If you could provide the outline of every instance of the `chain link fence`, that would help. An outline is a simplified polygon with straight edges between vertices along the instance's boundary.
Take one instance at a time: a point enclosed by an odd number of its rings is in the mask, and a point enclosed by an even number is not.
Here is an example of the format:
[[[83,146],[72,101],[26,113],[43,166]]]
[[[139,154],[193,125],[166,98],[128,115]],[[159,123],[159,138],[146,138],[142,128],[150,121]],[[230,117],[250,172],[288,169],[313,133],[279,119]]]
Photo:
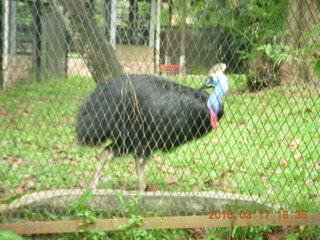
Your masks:
[[[209,211],[228,211],[254,214],[266,210],[281,215],[286,211],[298,214],[320,212],[320,191],[319,46],[319,0],[261,1],[159,1],[93,0],[89,1],[42,0],[2,0],[2,18],[2,67],[0,104],[0,209],[1,223],[24,221],[54,220],[72,215],[77,207],[82,206],[78,198],[82,196],[94,210],[97,218],[128,217],[128,213],[120,209],[133,207],[144,216],[164,216],[209,215]],[[132,191],[140,192],[140,197],[136,198]],[[210,88],[199,90],[205,84]]]

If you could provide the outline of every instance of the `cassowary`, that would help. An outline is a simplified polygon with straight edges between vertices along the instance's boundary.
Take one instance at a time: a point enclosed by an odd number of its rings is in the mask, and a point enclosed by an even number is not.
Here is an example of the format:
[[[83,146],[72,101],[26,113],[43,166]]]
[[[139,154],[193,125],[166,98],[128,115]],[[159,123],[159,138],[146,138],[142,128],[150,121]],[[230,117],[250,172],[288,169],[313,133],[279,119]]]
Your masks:
[[[221,71],[211,75],[202,88],[209,87],[215,87],[210,95],[203,91],[178,84],[156,76],[146,75],[126,75],[110,78],[107,82],[99,84],[80,109],[77,120],[77,134],[80,142],[87,145],[97,145],[107,140],[112,140],[104,151],[105,155],[101,157],[91,187],[96,188],[99,181],[99,175],[106,161],[111,160],[115,157],[133,152],[135,160],[138,179],[138,187],[140,191],[144,191],[145,187],[144,174],[143,170],[146,160],[155,149],[169,150],[186,142],[204,135],[212,129],[218,129],[217,121],[222,117],[224,110],[221,100],[228,89],[227,78]]]

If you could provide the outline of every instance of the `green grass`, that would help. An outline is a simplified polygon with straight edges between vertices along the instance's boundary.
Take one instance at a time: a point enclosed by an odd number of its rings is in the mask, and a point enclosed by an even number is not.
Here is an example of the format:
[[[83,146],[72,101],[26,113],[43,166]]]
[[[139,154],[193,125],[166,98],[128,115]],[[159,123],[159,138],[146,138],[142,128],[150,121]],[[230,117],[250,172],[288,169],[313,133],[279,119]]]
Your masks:
[[[245,86],[245,78],[241,76],[230,76],[230,93],[223,99],[226,113],[219,125],[219,129],[202,138],[188,143],[169,152],[156,151],[149,160],[145,169],[147,185],[153,185],[157,190],[178,191],[216,191],[260,195],[268,202],[277,203],[290,208],[285,210],[303,210],[319,212],[320,167],[319,148],[320,143],[319,94],[316,90],[303,87],[280,87],[256,93],[235,91]],[[0,95],[0,158],[8,162],[0,166],[0,186],[2,201],[12,199],[14,194],[23,194],[35,191],[85,187],[92,177],[97,159],[103,147],[91,148],[78,146],[75,136],[75,118],[79,107],[83,101],[93,90],[95,86],[91,78],[74,77],[66,79],[49,79],[40,83],[30,82],[16,85],[13,89],[2,91]],[[116,159],[105,167],[100,187],[105,188],[136,189],[135,165],[131,155]],[[196,78],[173,79],[177,82],[195,87],[201,86],[205,79]],[[292,144],[295,139],[297,144]]]

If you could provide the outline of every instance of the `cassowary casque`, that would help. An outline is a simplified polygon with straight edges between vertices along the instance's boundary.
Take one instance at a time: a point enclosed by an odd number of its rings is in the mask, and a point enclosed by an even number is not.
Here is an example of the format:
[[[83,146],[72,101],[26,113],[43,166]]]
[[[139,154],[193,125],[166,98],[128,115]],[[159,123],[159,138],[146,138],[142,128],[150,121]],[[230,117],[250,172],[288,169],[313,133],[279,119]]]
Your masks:
[[[112,143],[105,148],[104,153],[99,162],[95,176],[91,187],[96,188],[99,182],[99,176],[106,161],[133,151],[137,167],[138,185],[140,191],[145,190],[144,174],[143,170],[146,160],[155,149],[159,149],[167,151],[186,142],[204,135],[212,129],[218,129],[218,121],[224,113],[222,98],[228,89],[227,77],[221,72],[211,74],[202,88],[215,87],[210,95],[203,91],[178,84],[156,76],[146,75],[125,75],[111,78],[106,82],[99,85],[80,109],[77,120],[77,133],[80,143],[88,145],[96,145],[110,139]]]

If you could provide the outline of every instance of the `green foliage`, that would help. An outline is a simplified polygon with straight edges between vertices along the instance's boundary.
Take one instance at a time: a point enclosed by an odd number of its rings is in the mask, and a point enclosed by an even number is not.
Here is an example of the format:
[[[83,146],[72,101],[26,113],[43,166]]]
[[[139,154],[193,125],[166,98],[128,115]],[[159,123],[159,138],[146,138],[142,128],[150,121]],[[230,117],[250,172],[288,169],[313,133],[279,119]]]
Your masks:
[[[3,230],[5,231],[0,231],[0,240],[22,240],[25,239],[20,236],[8,230]]]
[[[304,35],[300,40],[300,41],[311,40],[311,43],[305,47],[300,50],[305,53],[308,57],[312,59],[312,62],[314,70],[314,74],[319,78],[320,78],[320,38],[319,40],[320,32],[320,23],[317,23],[314,27],[312,31]]]
[[[273,67],[274,68],[280,66],[280,64],[288,60],[289,56],[289,54],[285,52],[285,50],[289,51],[290,49],[290,47],[286,45],[285,46],[279,45],[271,45],[270,43],[259,47],[256,49],[260,54],[264,54],[274,62]]]
[[[69,213],[75,216],[78,219],[84,220],[81,222],[81,226],[82,226],[94,223],[94,220],[96,220],[96,215],[88,205],[87,202],[91,200],[92,198],[92,189],[88,188],[83,193],[76,202],[73,203],[67,206],[66,208]]]
[[[272,68],[275,69],[275,68],[280,66],[281,64],[282,63],[288,60],[290,56],[286,51],[290,51],[290,47],[287,45],[274,44],[274,45],[267,43],[256,48],[251,52],[246,52],[242,51],[241,53],[242,53],[244,59],[254,59],[256,58],[265,56],[269,58],[272,62]]]
[[[265,87],[272,87],[279,84],[281,81],[281,64],[291,58],[291,54],[288,54],[290,47],[286,45],[274,44],[267,43],[267,44],[262,45],[255,48],[250,52],[240,51],[244,59],[248,59],[249,64],[248,65],[249,69],[247,81],[247,87],[251,90],[260,90]]]
[[[139,194],[135,197],[131,197],[127,203],[123,196],[121,192],[116,192],[115,195],[118,201],[123,205],[124,211],[122,214],[122,217],[126,217],[129,218],[128,223],[123,225],[119,227],[119,231],[120,230],[124,231],[136,226],[140,226],[142,223],[142,218],[139,214],[138,208],[137,206],[142,197],[141,194]]]
[[[270,37],[275,36],[283,32],[283,26],[284,26],[287,14],[287,9],[288,1],[286,0],[273,1],[265,0],[241,0],[237,1],[198,1],[190,10],[193,20],[193,24],[197,27],[212,27],[221,26],[229,28],[239,33],[241,37],[245,39],[251,45],[262,40],[270,39]]]
[[[249,77],[255,74],[254,78],[258,78],[256,69],[251,69],[250,62],[257,54],[261,52],[261,47],[266,47],[269,43],[273,47],[280,45],[278,40],[284,37],[284,28],[288,12],[288,0],[271,1],[267,0],[252,0],[224,1],[197,1],[190,10],[193,21],[193,27],[196,29],[210,28],[213,33],[211,38],[215,43],[213,51],[217,58],[225,62],[230,61],[229,65],[233,64],[236,71],[244,72],[249,69]],[[285,59],[278,58],[277,64]],[[285,57],[283,56],[271,56],[274,57]],[[278,49],[273,50],[278,53]]]

